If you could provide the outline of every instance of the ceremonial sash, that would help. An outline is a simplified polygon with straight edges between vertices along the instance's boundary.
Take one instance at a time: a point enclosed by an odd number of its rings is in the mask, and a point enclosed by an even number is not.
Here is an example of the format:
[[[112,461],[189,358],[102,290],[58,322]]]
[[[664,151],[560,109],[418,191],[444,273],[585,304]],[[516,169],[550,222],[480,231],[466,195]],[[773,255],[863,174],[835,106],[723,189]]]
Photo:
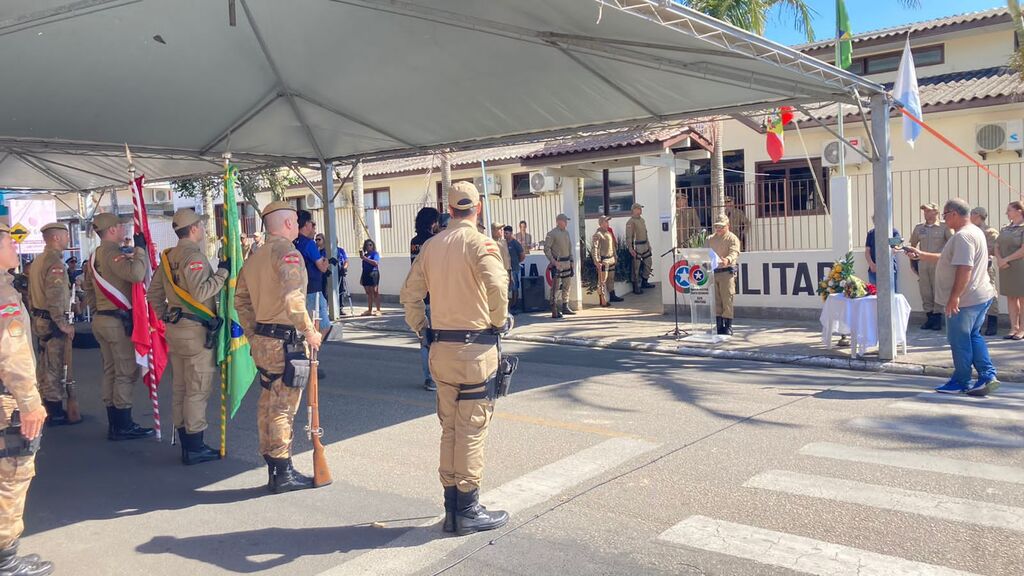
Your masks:
[[[210,323],[215,316],[213,311],[193,298],[189,293],[177,285],[174,281],[169,262],[169,256],[170,248],[162,253],[161,266],[167,280],[175,294],[189,311],[201,319],[206,323]]]
[[[119,290],[112,284],[107,281],[99,274],[94,265],[95,253],[89,258],[88,262],[91,274],[96,281],[96,285],[100,292],[112,303],[118,308],[123,311],[127,311],[132,308],[130,300]]]

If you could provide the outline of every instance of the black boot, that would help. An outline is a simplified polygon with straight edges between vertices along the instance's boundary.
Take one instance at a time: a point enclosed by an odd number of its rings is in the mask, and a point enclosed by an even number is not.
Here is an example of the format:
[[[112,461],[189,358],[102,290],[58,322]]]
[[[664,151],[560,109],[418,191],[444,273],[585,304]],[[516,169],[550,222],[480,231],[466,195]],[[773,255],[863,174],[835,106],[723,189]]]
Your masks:
[[[939,331],[944,330],[944,317],[942,313],[937,313],[933,315],[935,321],[932,330]]]
[[[932,330],[935,323],[935,314],[931,313],[926,313],[927,319],[925,323],[919,329],[926,330]]]
[[[152,428],[146,428],[140,426],[132,420],[131,408],[112,408],[114,412],[115,417],[113,426],[108,435],[108,439],[113,441],[130,440],[153,437],[156,431]]]
[[[291,458],[269,458],[274,464],[274,470],[271,485],[271,491],[276,494],[310,488],[314,487],[312,479],[298,472],[293,468]]]
[[[18,547],[18,541],[16,541],[8,547],[0,551],[0,576],[45,576],[51,574],[54,569],[52,562],[42,560],[39,556],[34,554],[21,557],[16,555]]]
[[[723,322],[724,334],[729,335],[733,335],[732,324],[733,319],[729,318],[723,318]]]
[[[986,336],[993,336],[997,334],[998,320],[998,316],[992,315],[988,315],[987,318],[986,328],[984,334]]]
[[[468,492],[457,491],[457,505],[455,519],[455,531],[459,536],[500,528],[508,522],[509,515],[504,511],[489,511],[479,504],[478,497],[479,489]]]
[[[644,279],[641,285],[642,290],[643,289],[652,289],[656,287],[655,284],[649,283],[648,279]]]
[[[622,302],[625,300],[624,299],[616,295],[615,291],[614,290],[610,292],[609,301],[610,302]]]
[[[716,316],[716,334],[720,335],[724,334],[724,330],[723,317],[719,316]]]
[[[112,406],[107,406],[106,408],[108,419],[108,440],[113,440],[114,432],[116,427],[117,417],[116,409]]]
[[[179,434],[182,446],[182,463],[186,465],[192,465],[220,459],[220,455],[219,451],[205,445],[202,431],[195,433],[184,433],[184,428],[181,428]]]
[[[643,292],[639,283],[635,282],[633,282],[633,291],[632,289],[633,294],[637,294],[638,295],[643,294]]]
[[[63,407],[62,401],[43,401],[47,412],[47,417],[46,424],[51,427],[54,426],[66,425],[68,422],[67,415]]]
[[[449,487],[444,487],[444,501],[445,515],[443,525],[443,531],[447,533],[455,533],[455,517],[457,506],[457,487],[451,486]]]
[[[576,311],[572,310],[568,305],[567,303],[563,303],[560,311],[562,315],[575,315]]]
[[[267,489],[273,492],[273,487],[275,468],[274,459],[267,455],[263,455],[265,462],[267,463],[268,477]]]
[[[558,319],[563,317],[563,316],[556,303],[552,301],[551,305],[552,319]]]

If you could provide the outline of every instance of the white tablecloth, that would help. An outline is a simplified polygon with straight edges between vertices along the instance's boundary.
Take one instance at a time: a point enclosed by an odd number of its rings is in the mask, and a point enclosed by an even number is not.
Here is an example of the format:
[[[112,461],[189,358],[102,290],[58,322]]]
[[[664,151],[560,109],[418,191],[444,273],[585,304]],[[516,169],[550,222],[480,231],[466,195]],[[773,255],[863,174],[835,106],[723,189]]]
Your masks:
[[[854,355],[863,356],[867,349],[878,345],[877,296],[872,296],[850,299],[841,294],[831,294],[826,301],[821,313],[820,320],[822,327],[822,342],[828,349],[832,348],[832,337],[834,333],[850,335],[852,351]],[[906,354],[906,335],[911,309],[909,303],[903,295],[896,294],[893,313],[894,335],[897,345],[903,344],[903,353]]]

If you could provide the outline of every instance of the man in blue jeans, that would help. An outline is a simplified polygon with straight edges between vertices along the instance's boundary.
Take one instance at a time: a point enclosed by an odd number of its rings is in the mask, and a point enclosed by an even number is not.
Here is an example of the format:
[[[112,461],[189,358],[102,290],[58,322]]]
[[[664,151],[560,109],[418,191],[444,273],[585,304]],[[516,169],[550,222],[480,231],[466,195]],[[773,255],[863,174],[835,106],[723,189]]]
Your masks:
[[[923,252],[915,248],[907,248],[910,259],[936,263],[935,278],[935,304],[945,307],[944,314],[947,318],[946,328],[954,365],[954,374],[948,382],[935,390],[941,393],[984,396],[996,390],[999,385],[986,343],[980,331],[985,321],[987,311],[996,295],[988,276],[988,254],[986,238],[983,232],[969,221],[970,206],[962,199],[952,199],[945,204],[942,214],[946,225],[954,234],[939,254]],[[972,367],[978,372],[978,379],[971,384]]]
[[[331,327],[327,302],[322,290],[323,286],[323,276],[330,266],[326,256],[322,254],[314,239],[316,232],[316,225],[310,212],[305,210],[298,210],[298,217],[299,234],[294,243],[295,247],[302,255],[307,273],[306,306],[310,316],[316,324],[321,335],[325,335]]]

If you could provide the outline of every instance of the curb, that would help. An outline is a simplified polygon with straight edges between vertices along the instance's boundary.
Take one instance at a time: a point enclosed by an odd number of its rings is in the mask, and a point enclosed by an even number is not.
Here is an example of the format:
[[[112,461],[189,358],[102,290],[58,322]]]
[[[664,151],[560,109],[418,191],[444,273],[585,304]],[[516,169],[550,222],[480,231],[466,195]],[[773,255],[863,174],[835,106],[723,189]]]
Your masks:
[[[683,356],[763,362],[770,363],[902,375],[913,375],[948,378],[953,374],[952,368],[905,362],[884,362],[860,359],[825,356],[790,356],[772,353],[738,350],[728,350],[635,341],[604,341],[584,338],[544,336],[524,334],[516,334],[514,330],[505,340],[517,342],[539,343],[592,348],[601,348],[670,354]],[[999,375],[1001,382],[1024,383],[1024,371],[1004,372]],[[398,329],[387,326],[374,326],[370,324],[361,324],[357,327],[383,332],[408,333],[407,329]]]

